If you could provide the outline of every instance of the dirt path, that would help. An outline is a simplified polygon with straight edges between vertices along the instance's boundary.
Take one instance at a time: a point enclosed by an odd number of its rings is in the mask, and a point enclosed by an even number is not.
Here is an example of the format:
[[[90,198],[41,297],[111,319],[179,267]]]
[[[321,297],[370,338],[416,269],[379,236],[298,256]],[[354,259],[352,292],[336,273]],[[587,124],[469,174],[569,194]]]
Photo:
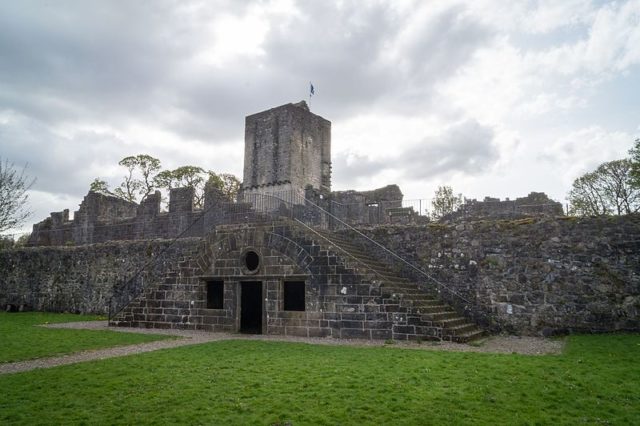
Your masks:
[[[254,340],[296,342],[315,344],[361,346],[365,347],[388,346],[410,349],[467,352],[477,352],[532,355],[560,354],[565,341],[558,339],[547,339],[535,337],[493,336],[476,344],[469,345],[446,342],[424,342],[420,344],[411,342],[396,342],[390,346],[383,341],[374,341],[350,339],[315,338],[257,335],[244,335],[185,330],[167,330],[113,327],[109,327],[106,321],[89,321],[87,322],[78,322],[51,324],[45,327],[99,330],[110,330],[120,332],[171,335],[178,337],[177,339],[79,352],[61,356],[9,363],[0,364],[0,374],[7,374],[77,363],[123,356],[170,348],[223,340]]]

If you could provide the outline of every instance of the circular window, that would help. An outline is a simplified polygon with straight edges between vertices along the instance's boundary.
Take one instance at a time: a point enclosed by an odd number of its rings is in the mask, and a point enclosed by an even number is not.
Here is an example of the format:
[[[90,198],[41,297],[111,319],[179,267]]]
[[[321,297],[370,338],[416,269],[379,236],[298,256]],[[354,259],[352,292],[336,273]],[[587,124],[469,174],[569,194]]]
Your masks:
[[[249,272],[253,272],[257,271],[258,268],[260,263],[260,259],[258,254],[254,251],[247,251],[244,256],[244,263],[246,267]]]

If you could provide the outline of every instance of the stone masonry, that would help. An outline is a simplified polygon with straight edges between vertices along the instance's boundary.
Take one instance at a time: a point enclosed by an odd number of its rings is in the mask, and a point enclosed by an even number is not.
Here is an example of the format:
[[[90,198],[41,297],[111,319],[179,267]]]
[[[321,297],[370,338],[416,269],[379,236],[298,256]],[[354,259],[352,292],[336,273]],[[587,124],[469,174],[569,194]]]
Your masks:
[[[387,226],[360,230],[375,240],[420,268],[471,302],[467,303],[442,290],[441,297],[490,330],[520,334],[544,334],[625,330],[640,330],[640,214],[620,217],[590,218],[561,217],[557,218],[532,218],[512,220],[472,220],[451,225],[431,224],[420,226]],[[374,244],[368,244],[368,250],[390,262],[390,256]],[[424,281],[424,276],[395,262],[397,268],[403,269],[403,274]],[[346,232],[351,239],[359,239],[357,234]]]
[[[310,112],[305,101],[294,104],[288,104],[246,117],[245,132],[245,155],[243,184],[242,188],[245,193],[263,193],[270,194],[289,191],[303,192],[307,185],[328,195],[331,190],[331,122]]]
[[[402,192],[395,184],[371,191],[331,191],[330,122],[312,113],[303,102],[278,107],[246,117],[244,182],[239,200],[228,200],[218,189],[206,187],[203,209],[194,209],[192,188],[171,189],[168,212],[160,211],[160,192],[151,195],[138,205],[107,195],[89,192],[71,221],[68,210],[57,212],[35,226],[27,248],[0,251],[0,304],[46,310],[107,313],[114,324],[161,328],[176,328],[342,338],[471,340],[484,334],[475,324],[490,330],[522,334],[550,334],[577,331],[640,330],[640,221],[638,216],[581,219],[562,217],[562,207],[539,192],[513,201],[470,201],[444,223],[421,224],[410,209],[402,209]],[[362,226],[361,231],[383,246],[348,228],[345,223]]]
[[[161,196],[159,190],[149,196],[140,204],[129,202],[113,196],[89,191],[80,205],[79,210],[75,212],[73,220],[69,220],[69,210],[51,213],[50,217],[34,225],[28,244],[30,246],[79,245],[121,240],[143,240],[159,238],[179,238],[202,237],[207,229],[217,221],[221,212],[231,205],[236,209],[242,209],[242,203],[233,203],[215,188],[205,188],[205,209],[194,209],[194,188],[171,188],[168,213],[160,210]],[[211,209],[212,205],[216,205],[219,209]]]

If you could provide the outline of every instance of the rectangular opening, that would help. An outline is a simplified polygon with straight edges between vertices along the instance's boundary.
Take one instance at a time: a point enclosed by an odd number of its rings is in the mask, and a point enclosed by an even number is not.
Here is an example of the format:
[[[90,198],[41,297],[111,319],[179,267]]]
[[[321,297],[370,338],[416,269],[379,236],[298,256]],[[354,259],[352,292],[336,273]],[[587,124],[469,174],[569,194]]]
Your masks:
[[[262,334],[262,318],[263,314],[262,297],[262,282],[256,281],[252,281],[250,282],[241,282],[241,294],[240,301],[241,305],[240,310],[240,331],[244,333],[257,334]]]
[[[206,297],[207,301],[207,309],[223,309],[224,289],[224,282],[221,280],[206,281],[206,289],[207,293]]]
[[[305,311],[305,281],[285,281],[284,284],[283,298],[284,302],[284,311]]]

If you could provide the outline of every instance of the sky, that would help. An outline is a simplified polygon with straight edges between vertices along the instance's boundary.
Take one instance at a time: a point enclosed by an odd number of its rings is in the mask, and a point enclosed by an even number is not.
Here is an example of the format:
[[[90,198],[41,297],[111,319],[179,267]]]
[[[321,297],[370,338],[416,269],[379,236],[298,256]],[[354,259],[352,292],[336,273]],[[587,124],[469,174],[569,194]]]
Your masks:
[[[395,1],[160,1],[28,1],[4,2],[0,16],[0,157],[26,169],[37,180],[30,192],[31,219],[20,231],[62,209],[76,210],[93,179],[98,177],[117,187],[125,172],[117,163],[122,157],[144,153],[159,158],[167,169],[189,164],[242,177],[245,116],[280,105],[305,99],[314,113],[332,121],[333,190],[369,190],[396,182],[407,199],[430,199],[439,185],[448,185],[468,198],[521,197],[535,190],[563,203],[574,179],[605,161],[624,158],[640,132],[640,1],[503,1],[497,0]],[[315,86],[315,95],[309,99],[309,82]]]

